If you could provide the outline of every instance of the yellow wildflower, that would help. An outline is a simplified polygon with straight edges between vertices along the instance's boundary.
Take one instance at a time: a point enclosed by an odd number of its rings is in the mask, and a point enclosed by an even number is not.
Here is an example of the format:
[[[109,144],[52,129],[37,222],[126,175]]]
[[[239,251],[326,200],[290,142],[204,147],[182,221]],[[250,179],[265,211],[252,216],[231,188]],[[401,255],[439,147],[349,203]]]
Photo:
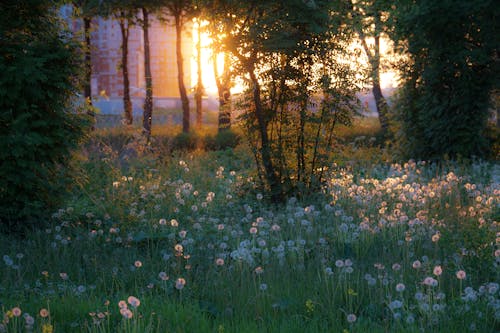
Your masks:
[[[42,327],[42,333],[53,333],[53,326],[50,324],[44,324]]]

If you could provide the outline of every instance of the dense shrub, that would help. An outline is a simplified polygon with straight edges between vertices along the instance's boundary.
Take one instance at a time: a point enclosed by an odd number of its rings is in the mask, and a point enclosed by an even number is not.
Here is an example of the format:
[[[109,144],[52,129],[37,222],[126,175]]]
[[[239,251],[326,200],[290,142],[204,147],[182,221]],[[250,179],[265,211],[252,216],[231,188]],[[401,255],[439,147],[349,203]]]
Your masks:
[[[495,8],[494,1],[435,1],[427,0],[414,3],[402,1],[395,11],[396,22],[395,39],[398,39],[407,60],[402,66],[403,85],[397,108],[397,136],[405,157],[425,159],[439,159],[444,156],[459,157],[484,156],[487,152],[486,128],[490,101],[490,93],[498,84],[498,20],[495,16]]]
[[[68,177],[65,167],[70,156],[71,149],[76,146],[84,131],[84,119],[74,111],[79,56],[77,46],[68,35],[64,34],[51,1],[30,0],[18,1],[2,1],[0,6],[2,17],[0,25],[0,116],[0,222],[5,227],[20,226],[50,213],[58,204]]]
[[[172,145],[171,149],[174,151],[180,150],[181,151],[188,151],[193,150],[199,147],[200,143],[200,139],[198,135],[194,132],[190,132],[186,133],[182,132],[175,136],[172,141]]]
[[[209,135],[205,136],[204,141],[204,146],[206,150],[224,150],[230,148],[235,148],[240,142],[240,137],[234,131],[230,130],[219,131],[215,136]]]

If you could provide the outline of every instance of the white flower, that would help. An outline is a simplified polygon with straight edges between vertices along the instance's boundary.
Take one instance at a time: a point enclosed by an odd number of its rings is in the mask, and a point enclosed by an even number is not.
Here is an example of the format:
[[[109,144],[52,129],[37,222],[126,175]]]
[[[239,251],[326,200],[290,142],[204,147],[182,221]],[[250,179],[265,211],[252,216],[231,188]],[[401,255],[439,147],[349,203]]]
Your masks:
[[[179,278],[176,280],[175,287],[176,289],[181,290],[183,289],[186,283],[185,279],[181,278]]]
[[[402,283],[398,283],[396,286],[396,291],[401,292],[403,292],[406,288],[404,284]]]
[[[464,280],[466,277],[466,272],[462,270],[458,270],[460,271],[456,272],[456,275],[457,279],[462,280]]]
[[[132,307],[137,308],[140,304],[141,303],[139,299],[133,296],[129,296],[127,300],[127,301]]]
[[[122,308],[120,309],[120,313],[124,318],[129,319],[131,319],[133,316],[132,310],[131,312],[128,308]]]
[[[438,281],[431,277],[426,277],[423,282],[425,285],[434,287],[438,285]]]
[[[349,323],[354,323],[357,319],[356,315],[354,314],[348,314],[346,318]]]
[[[33,317],[27,314],[26,313],[25,319],[26,325],[30,326],[34,325],[35,320],[34,319]]]
[[[398,309],[402,307],[403,305],[403,303],[399,300],[395,300],[393,301],[389,304],[389,308],[392,310]]]

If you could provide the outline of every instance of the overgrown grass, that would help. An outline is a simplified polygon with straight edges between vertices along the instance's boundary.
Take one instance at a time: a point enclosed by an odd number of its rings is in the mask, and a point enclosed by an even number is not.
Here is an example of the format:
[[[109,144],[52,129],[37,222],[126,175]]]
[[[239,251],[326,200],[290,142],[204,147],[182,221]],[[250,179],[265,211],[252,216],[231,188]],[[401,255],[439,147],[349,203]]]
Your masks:
[[[58,332],[448,332],[497,332],[500,328],[499,255],[499,185],[492,182],[491,165],[485,162],[463,165],[450,162],[446,167],[411,162],[401,165],[387,162],[384,156],[390,156],[370,137],[377,132],[357,132],[346,129],[339,141],[328,182],[320,193],[300,201],[294,198],[279,206],[269,205],[258,189],[251,155],[243,145],[231,150],[208,152],[197,150],[187,152],[147,150],[124,156],[131,142],[120,138],[121,132],[102,134],[84,149],[75,163],[80,167],[79,187],[42,230],[29,232],[26,238],[15,239],[0,235],[0,253],[4,256],[0,271],[0,300],[4,318],[0,331]],[[18,308],[23,312],[19,317],[14,316]]]

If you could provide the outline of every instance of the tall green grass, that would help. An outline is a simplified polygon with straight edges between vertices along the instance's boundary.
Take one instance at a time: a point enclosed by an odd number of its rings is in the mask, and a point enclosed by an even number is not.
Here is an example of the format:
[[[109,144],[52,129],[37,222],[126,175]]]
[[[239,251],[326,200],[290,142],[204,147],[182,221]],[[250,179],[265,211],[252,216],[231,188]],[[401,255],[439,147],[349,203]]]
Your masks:
[[[126,159],[122,155],[130,142],[124,142],[119,133],[102,132],[80,154],[75,163],[80,169],[79,186],[42,230],[34,230],[17,239],[0,234],[0,302],[4,317],[0,331],[71,332],[460,332],[468,331],[494,332],[499,330],[500,312],[498,226],[499,185],[492,182],[492,165],[485,162],[463,165],[452,163],[439,166],[413,162],[401,164],[383,162],[383,149],[373,140],[357,139],[362,133],[344,132],[328,182],[320,193],[298,200],[294,198],[279,206],[270,205],[260,192],[251,154],[245,146],[215,152],[144,150]],[[368,154],[350,155],[354,148]],[[17,307],[23,312],[19,317],[14,316]]]

